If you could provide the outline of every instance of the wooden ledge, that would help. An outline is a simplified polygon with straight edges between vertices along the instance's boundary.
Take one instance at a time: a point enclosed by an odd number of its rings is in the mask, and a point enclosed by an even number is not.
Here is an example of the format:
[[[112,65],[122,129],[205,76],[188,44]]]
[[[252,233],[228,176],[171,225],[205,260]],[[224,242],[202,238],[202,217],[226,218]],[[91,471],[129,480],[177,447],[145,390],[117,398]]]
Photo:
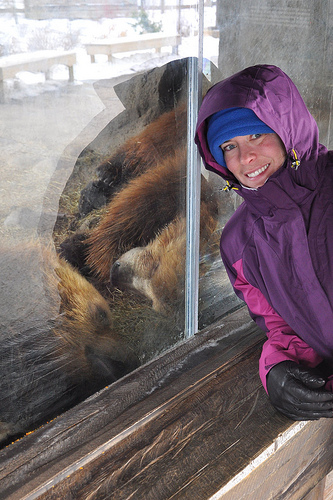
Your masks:
[[[178,346],[87,400],[50,423],[21,439],[0,452],[0,490],[4,499],[62,498],[126,498],[165,499],[170,498],[209,499],[253,499],[278,498],[303,498],[294,495],[301,487],[303,496],[315,486],[331,469],[332,455],[330,440],[332,429],[331,419],[315,422],[295,423],[277,413],[270,404],[258,377],[258,362],[264,337],[249,317],[245,308],[241,308],[217,324]]]

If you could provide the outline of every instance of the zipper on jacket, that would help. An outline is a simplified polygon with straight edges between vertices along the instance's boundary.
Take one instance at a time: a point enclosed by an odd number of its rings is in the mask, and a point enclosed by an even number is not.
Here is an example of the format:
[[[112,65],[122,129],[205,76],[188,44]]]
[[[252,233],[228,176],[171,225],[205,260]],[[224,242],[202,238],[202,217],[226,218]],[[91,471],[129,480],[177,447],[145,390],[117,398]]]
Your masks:
[[[299,168],[300,164],[300,159],[299,161],[295,150],[293,148],[292,150],[294,157],[295,158],[291,157],[292,160],[291,167],[292,168],[296,170]]]

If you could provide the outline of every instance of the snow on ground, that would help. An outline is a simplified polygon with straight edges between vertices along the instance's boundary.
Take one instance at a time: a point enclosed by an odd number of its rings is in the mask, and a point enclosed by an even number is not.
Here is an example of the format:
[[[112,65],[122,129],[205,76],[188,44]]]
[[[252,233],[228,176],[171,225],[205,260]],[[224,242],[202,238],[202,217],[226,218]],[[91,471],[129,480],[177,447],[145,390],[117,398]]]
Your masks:
[[[74,69],[75,79],[75,85],[88,81],[111,78],[147,70],[164,64],[177,57],[197,56],[198,48],[198,39],[197,32],[198,20],[197,11],[187,9],[181,17],[181,24],[182,42],[179,48],[178,56],[172,55],[170,48],[163,48],[161,54],[156,54],[152,51],[142,51],[135,53],[118,53],[112,63],[107,61],[107,56],[96,55],[96,63],[92,64],[84,48],[84,43],[91,41],[117,37],[132,36],[139,32],[133,27],[136,20],[132,18],[102,19],[98,21],[57,19],[39,21],[18,17],[17,23],[11,15],[4,15],[0,17],[0,57],[15,53],[54,49],[65,50],[75,49],[77,53],[77,63]],[[5,81],[6,95],[11,99],[21,99],[25,96],[35,96],[42,92],[55,90],[62,86],[67,85],[68,71],[65,66],[57,66],[52,69],[51,80],[45,81],[45,75],[40,73],[19,72],[14,79]],[[163,33],[174,33],[178,20],[178,11],[169,10],[163,14],[154,10],[149,18],[152,22],[161,23]],[[204,53],[212,62],[217,63],[218,48],[218,40],[207,35],[204,40]],[[215,26],[215,7],[205,8],[205,26]]]

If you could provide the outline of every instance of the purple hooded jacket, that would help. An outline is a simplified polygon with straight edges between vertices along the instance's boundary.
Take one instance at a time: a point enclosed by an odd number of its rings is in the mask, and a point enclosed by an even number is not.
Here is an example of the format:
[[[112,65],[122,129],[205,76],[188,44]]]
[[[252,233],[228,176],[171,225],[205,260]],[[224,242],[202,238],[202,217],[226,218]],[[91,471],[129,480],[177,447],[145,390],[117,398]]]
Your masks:
[[[195,140],[207,169],[215,172],[224,178],[231,189],[236,189],[244,201],[225,226],[221,240],[221,255],[232,284],[238,296],[246,302],[252,317],[267,334],[268,339],[264,345],[259,367],[260,376],[266,390],[266,376],[271,367],[284,360],[292,360],[310,367],[316,366],[325,358],[333,360],[333,154],[318,142],[318,126],[305,105],[295,85],[283,71],[274,66],[259,65],[248,68],[213,86],[206,95],[200,109]],[[287,150],[287,159],[283,166],[273,174],[263,186],[257,189],[242,187],[230,171],[217,163],[211,154],[206,140],[207,118],[218,111],[233,107],[245,107],[253,110],[259,118],[279,135]]]

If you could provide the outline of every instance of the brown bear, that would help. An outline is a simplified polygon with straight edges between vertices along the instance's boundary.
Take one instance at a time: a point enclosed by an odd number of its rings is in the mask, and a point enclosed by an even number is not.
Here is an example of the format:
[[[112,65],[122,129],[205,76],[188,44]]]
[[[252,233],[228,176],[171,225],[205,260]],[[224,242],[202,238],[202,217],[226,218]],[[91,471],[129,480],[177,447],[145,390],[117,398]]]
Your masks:
[[[106,211],[110,214],[106,217],[109,222],[108,235],[112,233],[108,246],[112,253],[114,247],[120,246],[115,258],[134,246],[147,244],[165,224],[171,221],[179,209],[183,209],[185,190],[184,182],[186,159],[186,108],[183,103],[176,108],[163,114],[140,133],[133,136],[97,167],[96,172],[98,179],[91,182],[81,191],[77,213],[68,214],[68,200],[76,197],[76,193],[65,193],[60,200],[60,212],[54,230],[54,238],[59,249],[60,254],[82,273],[87,276],[91,276],[91,270],[104,280],[108,280],[111,260],[101,257],[105,264],[100,269],[99,252],[104,253],[104,246],[108,236],[104,234],[104,241],[99,241],[98,232],[90,231],[103,217]],[[122,217],[126,215],[133,195],[133,202],[138,204],[137,199],[141,195],[143,204],[147,203],[145,211],[140,211],[137,215],[131,214],[132,218],[136,220],[129,229],[122,223]],[[171,190],[175,191],[173,197],[180,206],[171,206],[171,201],[163,208],[163,197],[169,194]],[[149,215],[151,222],[146,224],[143,234],[139,236],[141,217]],[[108,223],[105,216],[104,221],[100,228],[100,234]],[[156,202],[155,190],[159,191],[160,200]],[[146,193],[144,183],[151,187]],[[131,233],[134,225],[138,225],[137,230]],[[68,227],[63,225],[66,220],[70,221]],[[163,184],[159,185],[161,178],[163,173]]]
[[[54,232],[54,237],[59,253],[91,281],[107,300],[116,321],[116,329],[126,332],[131,331],[135,337],[130,341],[142,363],[179,341],[184,330],[184,321],[185,223],[187,156],[187,126],[186,105],[177,99],[172,109],[165,112],[142,129],[145,119],[135,120],[130,124],[120,115],[117,119],[118,127],[112,127],[100,134],[79,158],[72,175],[60,200],[58,217]],[[201,175],[201,253],[214,233],[218,220],[218,205],[215,191],[205,177]],[[98,165],[97,145],[108,153],[103,161]],[[121,132],[124,128],[124,143],[120,142]],[[148,106],[149,115],[157,116]],[[126,118],[131,115],[130,105]],[[78,203],[67,203],[79,199]],[[129,327],[123,327],[127,320]]]
[[[166,159],[130,181],[118,194],[113,197],[99,223],[91,232],[86,240],[87,248],[87,257],[86,262],[93,271],[104,281],[108,281],[111,267],[118,257],[133,247],[146,245],[151,240],[167,225],[179,215],[185,212],[186,155],[185,148],[180,148],[173,153],[169,153]],[[201,204],[201,209],[217,222],[217,207],[213,192],[204,177],[202,177]]]
[[[155,310],[164,313],[174,307],[174,312],[182,309],[183,301],[185,258],[185,243],[184,234],[179,238],[179,228],[184,225],[187,152],[185,143],[186,129],[186,113],[183,105],[161,116],[141,133],[133,137],[97,170],[111,176],[114,168],[117,175],[126,180],[112,197],[105,209],[99,211],[99,222],[88,231],[79,231],[60,244],[60,254],[92,279],[97,279],[97,287],[108,287],[112,265],[124,254],[135,247],[140,247],[140,251],[133,251],[130,256],[136,255],[135,264],[140,268],[141,249],[157,238],[154,248],[165,238],[168,242],[168,258],[162,258],[160,253],[154,250],[154,256],[160,260],[158,264],[159,272],[154,275],[154,283],[150,282],[146,275],[140,283],[128,285],[128,279],[123,272],[120,278],[115,276],[117,265],[112,272],[112,284],[122,290],[139,292],[150,300]],[[209,239],[215,230],[218,218],[218,207],[215,193],[205,177],[201,176],[201,230],[200,240],[202,244]],[[132,268],[133,275],[137,277],[137,271]],[[177,261],[177,267],[173,265],[173,260]],[[120,262],[128,261],[126,256]]]
[[[116,331],[111,310],[107,302],[93,286],[67,263],[56,255],[49,245],[43,245],[35,241],[15,248],[2,248],[0,256],[0,268],[2,272],[2,285],[13,288],[8,297],[16,293],[23,300],[14,304],[17,314],[15,321],[9,307],[6,314],[5,305],[1,310],[2,329],[1,334],[1,344],[0,443],[5,444],[9,439],[21,435],[77,403],[140,365],[138,359],[125,336]]]
[[[124,291],[134,291],[151,300],[152,306],[155,310],[165,314],[178,313],[183,310],[184,300],[184,291],[186,244],[186,220],[184,216],[179,216],[163,229],[147,246],[134,248],[125,253],[112,265],[110,278],[113,285]],[[216,227],[216,220],[206,203],[201,203],[201,220],[200,227],[201,241],[200,250],[203,254]]]

